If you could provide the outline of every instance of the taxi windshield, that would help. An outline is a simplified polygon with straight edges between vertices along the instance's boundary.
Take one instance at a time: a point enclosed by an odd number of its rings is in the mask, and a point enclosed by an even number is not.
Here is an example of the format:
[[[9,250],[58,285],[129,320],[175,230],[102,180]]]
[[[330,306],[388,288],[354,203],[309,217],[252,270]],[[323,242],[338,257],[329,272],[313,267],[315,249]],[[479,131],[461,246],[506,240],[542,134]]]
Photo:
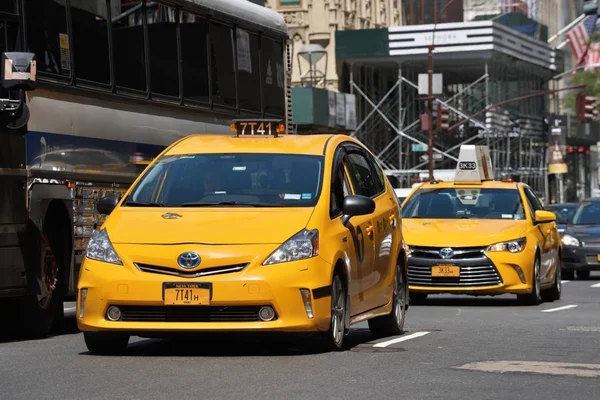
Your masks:
[[[600,224],[600,204],[594,203],[585,203],[580,206],[573,215],[573,219],[572,223],[575,225],[596,225]]]
[[[124,206],[206,207],[230,206],[265,207],[301,207],[314,206],[317,202],[322,184],[323,157],[313,155],[246,153],[230,153],[228,154],[196,154],[169,156],[163,157],[148,169],[124,202]]]
[[[402,211],[402,218],[460,219],[491,219],[520,220],[525,219],[524,210],[519,191],[514,189],[478,188],[424,188],[418,190],[408,201]]]

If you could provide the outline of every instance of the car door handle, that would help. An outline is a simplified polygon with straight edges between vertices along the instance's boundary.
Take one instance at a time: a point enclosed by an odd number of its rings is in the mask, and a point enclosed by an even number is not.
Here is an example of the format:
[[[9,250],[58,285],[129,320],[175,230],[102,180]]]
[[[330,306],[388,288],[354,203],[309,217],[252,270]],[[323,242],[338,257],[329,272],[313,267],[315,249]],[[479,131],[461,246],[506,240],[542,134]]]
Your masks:
[[[370,223],[365,227],[365,231],[367,235],[371,237],[373,235],[373,231],[374,229],[372,224]]]

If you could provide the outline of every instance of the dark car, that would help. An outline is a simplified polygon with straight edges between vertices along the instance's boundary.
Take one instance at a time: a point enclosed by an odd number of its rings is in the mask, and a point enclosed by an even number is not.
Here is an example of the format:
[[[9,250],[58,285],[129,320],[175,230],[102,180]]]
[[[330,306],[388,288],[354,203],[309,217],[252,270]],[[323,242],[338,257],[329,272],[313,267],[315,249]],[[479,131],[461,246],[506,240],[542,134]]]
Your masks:
[[[563,246],[563,279],[572,279],[575,272],[578,278],[582,279],[589,278],[591,271],[600,270],[600,199],[591,199],[583,202],[578,206],[570,218],[561,239]]]
[[[545,206],[545,209],[555,213],[557,217],[556,224],[557,224],[558,232],[562,234],[567,224],[569,219],[573,214],[579,204],[577,203],[561,203],[559,204],[550,204]]]

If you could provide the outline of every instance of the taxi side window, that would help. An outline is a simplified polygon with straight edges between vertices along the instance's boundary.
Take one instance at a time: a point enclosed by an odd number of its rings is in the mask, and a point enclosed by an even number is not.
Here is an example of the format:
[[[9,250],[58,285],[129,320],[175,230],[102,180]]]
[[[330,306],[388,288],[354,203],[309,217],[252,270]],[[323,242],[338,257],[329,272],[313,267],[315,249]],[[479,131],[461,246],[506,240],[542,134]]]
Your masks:
[[[534,219],[534,217],[535,211],[539,210],[543,210],[543,207],[541,203],[535,194],[528,188],[524,188],[524,190],[530,209],[532,215],[532,219]]]
[[[371,169],[375,171],[374,182],[375,180],[375,185],[377,189],[377,193],[380,193],[386,190],[385,177],[382,169],[379,163],[371,154],[367,153],[368,157],[369,164],[371,165]]]
[[[366,158],[360,153],[354,152],[347,155],[346,160],[352,182],[355,189],[355,194],[363,195],[370,198],[375,196],[383,191],[383,188],[378,187],[376,183],[376,175]]]
[[[333,177],[330,192],[331,192],[330,203],[330,217],[333,218],[338,216],[343,213],[342,209],[343,201],[346,196],[350,195],[350,188],[349,183],[346,176],[343,164],[341,162],[337,168],[334,176]]]

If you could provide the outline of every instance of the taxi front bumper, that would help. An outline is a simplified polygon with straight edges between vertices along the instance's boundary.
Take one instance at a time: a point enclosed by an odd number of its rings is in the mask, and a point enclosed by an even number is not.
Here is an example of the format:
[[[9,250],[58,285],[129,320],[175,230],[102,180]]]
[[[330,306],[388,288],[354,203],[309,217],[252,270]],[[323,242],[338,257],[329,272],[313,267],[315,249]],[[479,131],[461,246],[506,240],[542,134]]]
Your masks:
[[[85,332],[114,331],[135,333],[144,332],[168,333],[181,332],[239,331],[311,332],[326,331],[329,327],[331,312],[330,286],[333,267],[318,256],[305,260],[264,266],[251,264],[241,272],[193,278],[185,278],[141,271],[132,266],[111,264],[87,259],[83,263],[78,285],[77,312],[76,316],[79,329]],[[165,283],[209,283],[212,294],[208,305],[165,305],[163,298],[163,288]],[[260,309],[266,306],[273,307],[276,316],[270,321],[262,321],[258,315]],[[121,320],[113,321],[108,318],[107,312],[110,306],[117,306],[121,312]],[[300,289],[309,289],[311,317],[307,311]],[[81,300],[85,291],[85,301]]]
[[[455,255],[450,259],[442,259],[439,255],[439,249],[414,247],[408,258],[408,273],[409,291],[414,292],[436,294],[448,293],[478,295],[523,294],[531,292],[533,285],[534,253],[526,248],[522,253],[515,254],[507,252],[485,252],[485,247],[473,248],[455,249]],[[448,265],[458,267],[460,275],[452,277],[437,277],[432,275],[433,266]]]

